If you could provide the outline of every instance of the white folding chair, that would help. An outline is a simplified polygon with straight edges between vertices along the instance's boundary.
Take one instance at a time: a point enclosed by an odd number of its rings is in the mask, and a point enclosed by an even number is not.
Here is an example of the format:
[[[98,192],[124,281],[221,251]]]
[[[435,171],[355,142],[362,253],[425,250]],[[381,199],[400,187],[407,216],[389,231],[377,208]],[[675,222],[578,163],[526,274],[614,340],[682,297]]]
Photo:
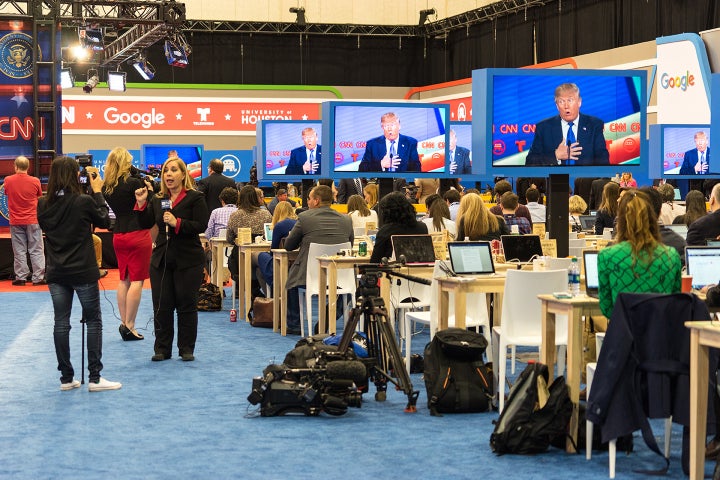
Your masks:
[[[412,331],[412,322],[429,325],[431,341],[437,329],[438,322],[437,295],[437,279],[446,275],[440,267],[441,261],[436,260],[433,273],[433,279],[430,287],[430,307],[428,311],[405,311],[404,320],[404,330],[406,334],[405,345],[405,359],[408,370],[410,366]],[[466,327],[483,327],[483,336],[487,339],[488,346],[486,351],[488,359],[492,358],[492,351],[490,327],[486,299],[486,294],[467,294],[468,313],[466,320]],[[455,327],[454,303],[451,299],[449,309],[448,327]]]
[[[540,271],[518,270],[507,270],[501,314],[501,326],[493,326],[493,333],[497,339],[497,353],[499,412],[503,411],[507,362],[506,357],[508,347],[520,345],[541,347],[542,341],[541,303],[537,295],[567,290],[567,270],[552,270]],[[557,357],[559,375],[563,373],[565,351],[567,344],[567,318],[556,321],[556,335],[555,344],[563,348]],[[511,360],[514,366],[515,359],[514,348]]]
[[[350,241],[338,244],[331,244],[327,245],[315,243],[311,243],[309,246],[308,256],[306,264],[306,284],[304,289],[300,287],[299,294],[304,292],[305,300],[305,309],[300,308],[300,316],[301,336],[305,337],[305,327],[304,312],[306,309],[308,322],[308,335],[312,335],[313,330],[312,299],[313,296],[319,296],[319,265],[317,258],[323,256],[330,256],[335,255],[340,251],[351,248]],[[344,305],[344,316],[347,317],[348,307],[354,304],[354,297],[356,286],[354,269],[346,268],[338,269],[337,280],[338,285],[337,294],[342,295],[348,294],[352,296],[350,302]],[[335,312],[329,312],[329,322],[335,322]],[[318,304],[318,305],[318,309],[326,307]]]

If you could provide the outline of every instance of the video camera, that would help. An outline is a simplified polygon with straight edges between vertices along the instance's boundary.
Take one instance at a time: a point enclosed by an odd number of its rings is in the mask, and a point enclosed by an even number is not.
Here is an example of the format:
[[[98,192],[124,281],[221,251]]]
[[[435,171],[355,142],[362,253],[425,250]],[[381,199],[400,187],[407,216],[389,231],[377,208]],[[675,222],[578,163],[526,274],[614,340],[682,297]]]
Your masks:
[[[331,361],[324,356],[331,353],[326,351],[318,360],[313,368],[291,368],[284,364],[271,364],[263,370],[263,376],[253,378],[252,390],[247,399],[253,405],[260,404],[260,414],[265,417],[301,414],[308,416],[316,416],[323,411],[334,416],[344,415],[349,407],[362,407],[362,393],[357,386],[367,380],[366,366],[361,361],[336,359]]]
[[[150,182],[153,187],[153,191],[157,193],[160,191],[160,183],[159,179],[161,175],[161,168],[150,166],[148,166],[146,170],[140,170],[134,166],[130,166],[130,176],[136,178],[146,181]]]
[[[80,173],[78,179],[84,194],[92,194],[93,192],[89,182],[89,174],[86,168],[93,165],[93,154],[81,154],[75,156],[75,160],[78,162],[80,169]],[[93,173],[93,179],[97,176]]]

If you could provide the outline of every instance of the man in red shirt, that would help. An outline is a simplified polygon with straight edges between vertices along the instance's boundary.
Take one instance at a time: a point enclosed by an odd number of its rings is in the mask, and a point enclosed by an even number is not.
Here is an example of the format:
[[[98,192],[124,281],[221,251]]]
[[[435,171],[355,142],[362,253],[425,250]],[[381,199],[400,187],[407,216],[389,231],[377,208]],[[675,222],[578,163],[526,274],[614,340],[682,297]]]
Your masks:
[[[5,178],[4,187],[7,198],[10,217],[10,228],[14,259],[15,280],[11,284],[20,286],[25,285],[30,274],[26,258],[29,252],[32,268],[32,285],[45,285],[45,260],[42,233],[37,217],[38,198],[43,195],[39,178],[28,175],[29,161],[26,157],[20,156],[15,159],[15,173]]]

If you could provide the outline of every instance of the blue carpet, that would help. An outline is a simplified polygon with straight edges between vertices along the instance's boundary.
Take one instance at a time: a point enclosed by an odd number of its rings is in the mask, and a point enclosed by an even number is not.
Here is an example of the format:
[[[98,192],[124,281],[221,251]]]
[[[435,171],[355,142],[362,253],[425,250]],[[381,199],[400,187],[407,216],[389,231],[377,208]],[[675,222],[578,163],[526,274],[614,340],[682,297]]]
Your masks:
[[[244,322],[230,323],[228,311],[201,313],[195,362],[182,362],[176,357],[166,362],[151,362],[152,344],[150,291],[145,290],[137,324],[146,341],[122,343],[113,307],[115,291],[103,292],[104,332],[103,377],[124,383],[121,390],[89,394],[86,387],[61,393],[52,339],[53,317],[49,293],[1,293],[3,334],[0,338],[0,478],[69,478],[78,479],[117,478],[140,479],[195,478],[303,479],[318,478],[390,478],[397,479],[438,478],[607,479],[607,453],[595,453],[592,461],[552,448],[548,453],[534,456],[495,456],[488,446],[496,413],[429,416],[421,375],[412,375],[414,385],[420,392],[417,414],[404,414],[405,395],[390,388],[386,403],[373,401],[374,386],[360,409],[351,409],[343,416],[253,418],[256,409],[246,402],[252,381],[268,363],[281,361],[299,337],[282,337],[265,329],[254,329]],[[648,478],[632,470],[662,466],[660,459],[650,452],[636,433],[634,454],[618,454],[617,465],[618,478]],[[668,478],[680,478],[680,427],[673,428],[673,454]],[[71,335],[76,378],[80,378],[80,324],[76,319]],[[429,337],[422,332],[412,342],[419,353]],[[73,318],[80,319],[80,308],[75,305]],[[655,433],[662,434],[661,423],[654,423]]]

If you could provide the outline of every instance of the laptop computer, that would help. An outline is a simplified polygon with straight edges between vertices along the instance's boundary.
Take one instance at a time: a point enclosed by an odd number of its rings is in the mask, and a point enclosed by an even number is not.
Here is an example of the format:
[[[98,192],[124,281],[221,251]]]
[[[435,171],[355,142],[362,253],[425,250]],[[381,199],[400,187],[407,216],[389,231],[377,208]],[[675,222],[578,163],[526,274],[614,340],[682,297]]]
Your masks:
[[[273,228],[272,227],[272,223],[264,223],[264,236],[266,241],[271,242],[272,240],[272,232]]]
[[[598,250],[585,250],[583,253],[583,265],[586,288],[586,295],[591,297],[598,298],[599,282],[597,261],[598,259]]]
[[[673,231],[678,234],[685,239],[686,239],[687,234],[688,230],[688,226],[684,224],[673,224],[669,225],[665,225],[663,226]]]
[[[502,235],[501,239],[506,262],[520,262],[522,263],[531,261],[535,256],[543,256],[543,252],[539,235]]]
[[[595,227],[595,223],[596,217],[591,215],[581,215],[579,218],[583,231],[593,231],[594,233]]]
[[[452,269],[455,274],[461,276],[470,275],[474,276],[495,273],[491,247],[490,242],[484,241],[477,241],[473,242],[448,242],[448,250]]]
[[[699,289],[710,284],[716,284],[720,279],[720,247],[708,246],[687,246],[685,250],[686,262],[686,270],[688,275],[692,275],[692,285],[693,289]]]
[[[434,265],[435,261],[435,252],[431,235],[393,235],[391,238],[395,259],[399,260],[401,255],[404,255],[406,265]]]

